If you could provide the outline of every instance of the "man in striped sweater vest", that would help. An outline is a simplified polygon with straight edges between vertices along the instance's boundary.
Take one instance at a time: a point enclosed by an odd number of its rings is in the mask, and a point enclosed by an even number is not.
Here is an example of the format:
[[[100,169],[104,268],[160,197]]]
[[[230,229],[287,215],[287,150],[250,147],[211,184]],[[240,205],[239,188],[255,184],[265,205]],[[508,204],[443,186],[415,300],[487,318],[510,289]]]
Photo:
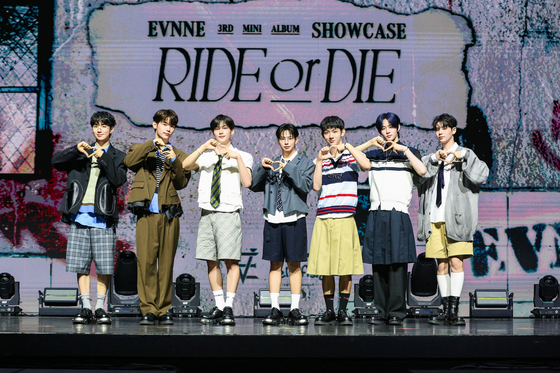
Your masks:
[[[339,325],[352,325],[352,321],[348,316],[346,310],[352,284],[352,275],[364,273],[359,239],[354,216],[358,199],[357,194],[358,172],[370,169],[370,163],[363,153],[357,150],[352,145],[343,142],[345,132],[343,119],[335,116],[330,116],[323,119],[321,126],[322,134],[328,145],[320,150],[317,157],[313,180],[313,190],[320,192],[317,215],[311,241],[308,269],[308,273],[322,276],[322,286],[327,310],[315,319],[315,325],[326,325],[333,324],[338,320]],[[334,301],[335,281],[334,276],[339,276],[339,293],[340,297],[338,315],[334,311]]]

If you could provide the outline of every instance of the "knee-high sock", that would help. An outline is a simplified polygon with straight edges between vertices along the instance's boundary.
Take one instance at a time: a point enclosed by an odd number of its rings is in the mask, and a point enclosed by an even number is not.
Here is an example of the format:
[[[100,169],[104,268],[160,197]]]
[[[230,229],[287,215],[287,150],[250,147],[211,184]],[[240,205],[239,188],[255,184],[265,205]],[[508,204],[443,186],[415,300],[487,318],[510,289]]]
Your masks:
[[[451,275],[448,274],[444,275],[437,275],[437,282],[439,287],[440,293],[442,297],[448,297],[450,294],[450,288],[449,284],[450,280],[450,276]]]
[[[451,282],[450,291],[450,295],[456,297],[460,297],[463,288],[464,278],[464,272],[451,272],[450,277]]]

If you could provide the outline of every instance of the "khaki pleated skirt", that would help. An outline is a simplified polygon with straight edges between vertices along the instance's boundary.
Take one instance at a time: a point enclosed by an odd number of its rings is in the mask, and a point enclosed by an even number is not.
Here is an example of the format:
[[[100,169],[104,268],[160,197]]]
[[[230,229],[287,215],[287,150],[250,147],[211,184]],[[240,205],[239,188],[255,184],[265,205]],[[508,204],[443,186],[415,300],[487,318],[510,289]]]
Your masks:
[[[354,217],[350,216],[345,218],[327,219],[316,218],[311,241],[307,273],[317,275],[333,276],[356,275],[364,273],[360,243],[357,228]]]

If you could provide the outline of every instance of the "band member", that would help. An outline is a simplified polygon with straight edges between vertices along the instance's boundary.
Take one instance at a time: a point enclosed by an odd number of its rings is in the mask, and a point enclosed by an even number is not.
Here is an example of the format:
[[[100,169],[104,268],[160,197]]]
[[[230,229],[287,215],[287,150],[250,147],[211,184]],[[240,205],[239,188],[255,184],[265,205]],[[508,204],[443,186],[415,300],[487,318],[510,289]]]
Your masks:
[[[293,325],[308,325],[308,318],[300,312],[299,306],[302,284],[302,274],[300,266],[300,262],[307,260],[307,236],[306,217],[308,212],[307,195],[313,187],[313,175],[315,167],[312,161],[296,151],[296,146],[299,134],[297,129],[293,124],[288,123],[280,125],[276,132],[277,141],[283,154],[274,160],[267,158],[263,158],[260,164],[256,166],[253,175],[251,190],[255,192],[264,192],[264,200],[263,213],[265,220],[263,234],[263,259],[270,261],[269,284],[271,300],[271,312],[262,322],[266,325],[277,325],[284,322],[284,318],[280,308],[279,301],[283,262],[287,261],[291,293],[291,307],[288,317],[288,322]]]
[[[323,137],[328,144],[318,152],[313,179],[313,189],[320,193],[317,214],[311,241],[308,269],[308,273],[322,276],[322,286],[327,310],[315,319],[315,325],[329,325],[338,321],[339,325],[352,325],[352,321],[347,312],[347,304],[351,293],[352,275],[364,273],[359,237],[354,217],[358,199],[357,192],[358,174],[360,170],[369,170],[370,163],[363,153],[355,149],[352,145],[343,142],[345,133],[344,122],[340,117],[330,116],[323,119],[320,125]],[[338,316],[334,311],[334,303],[335,281],[334,276],[339,276],[339,303]]]
[[[251,187],[251,171],[254,161],[250,154],[233,147],[231,139],[235,132],[235,125],[233,119],[225,115],[219,115],[209,124],[214,137],[203,144],[183,162],[183,167],[187,170],[201,171],[198,192],[198,202],[201,212],[197,239],[196,258],[207,262],[209,280],[215,300],[215,307],[200,319],[202,323],[219,323],[223,325],[235,325],[233,310],[233,303],[236,293],[240,276],[239,262],[241,258],[242,236],[240,212],[243,207],[242,198],[242,187]],[[222,274],[219,261],[224,261],[227,271],[226,288],[227,296],[224,301]]]
[[[432,127],[441,146],[436,152],[423,157],[422,160],[428,170],[421,180],[422,184],[419,188],[418,239],[426,242],[426,257],[437,259],[438,264],[437,279],[439,288],[443,301],[443,312],[439,316],[430,318],[429,323],[440,324],[446,322],[452,325],[465,325],[464,320],[458,316],[459,299],[462,291],[464,281],[463,260],[473,256],[473,238],[478,222],[478,199],[481,186],[488,178],[489,170],[486,164],[478,158],[472,150],[461,147],[454,141],[454,136],[457,131],[457,120],[446,113],[434,117]]]
[[[77,273],[82,309],[73,319],[74,324],[86,324],[94,320],[99,324],[111,324],[111,318],[107,315],[104,305],[108,287],[112,278],[116,241],[116,228],[118,220],[117,201],[117,188],[126,182],[126,168],[123,161],[126,154],[110,145],[110,138],[116,126],[115,118],[108,112],[101,111],[93,114],[90,120],[95,142],[90,144],[83,141],[54,155],[51,163],[56,169],[67,173],[67,187],[59,209],[62,213],[62,221],[70,225],[66,254],[66,272]],[[93,314],[90,299],[90,270],[92,259],[95,264],[97,276],[97,302]]]
[[[375,305],[380,314],[367,321],[373,324],[401,325],[407,313],[405,296],[407,279],[407,263],[416,262],[416,248],[412,225],[408,210],[412,198],[413,186],[413,176],[425,175],[426,169],[417,150],[402,143],[399,138],[401,127],[400,117],[391,112],[378,115],[375,125],[380,135],[355,148],[361,151],[373,146],[378,148],[367,151],[366,155],[371,162],[371,168],[369,172],[370,196],[370,207],[364,240],[363,254],[364,262],[372,264]]]
[[[152,125],[155,131],[154,138],[142,143],[132,145],[124,161],[127,167],[135,173],[134,180],[128,200],[128,209],[137,216],[136,233],[136,246],[138,269],[138,292],[142,317],[139,325],[153,325],[157,322],[162,325],[174,325],[173,317],[171,312],[173,279],[173,266],[179,238],[180,228],[179,218],[183,212],[177,191],[186,187],[190,178],[190,172],[182,169],[182,162],[186,158],[186,154],[171,144],[170,139],[176,128],[179,118],[174,111],[163,109],[155,112]]]

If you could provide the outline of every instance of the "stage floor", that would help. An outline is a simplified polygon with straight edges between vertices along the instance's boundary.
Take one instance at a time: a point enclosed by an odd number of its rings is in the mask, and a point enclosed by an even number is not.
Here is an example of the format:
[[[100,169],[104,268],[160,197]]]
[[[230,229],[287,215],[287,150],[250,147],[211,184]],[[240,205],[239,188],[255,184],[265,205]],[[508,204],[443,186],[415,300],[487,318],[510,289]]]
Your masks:
[[[367,366],[373,362],[390,367],[395,371],[406,371],[413,367],[431,368],[461,364],[468,362],[478,363],[497,360],[548,361],[553,362],[560,358],[560,319],[539,319],[525,318],[503,319],[466,319],[466,326],[458,327],[429,325],[426,318],[406,319],[403,326],[375,326],[367,324],[365,319],[354,319],[354,326],[314,326],[312,320],[308,327],[284,326],[263,326],[261,319],[237,318],[235,326],[208,326],[200,324],[199,319],[175,318],[175,326],[139,326],[139,318],[127,317],[113,318],[113,325],[73,325],[70,317],[2,316],[0,320],[0,344],[3,357],[0,362],[12,366],[18,361],[47,362],[63,357],[65,361],[117,361],[121,364],[140,361],[152,364],[156,361],[179,366],[181,361],[189,364],[211,362],[239,362],[260,361],[279,363],[288,359],[305,363],[328,362],[326,369],[351,361]]]

